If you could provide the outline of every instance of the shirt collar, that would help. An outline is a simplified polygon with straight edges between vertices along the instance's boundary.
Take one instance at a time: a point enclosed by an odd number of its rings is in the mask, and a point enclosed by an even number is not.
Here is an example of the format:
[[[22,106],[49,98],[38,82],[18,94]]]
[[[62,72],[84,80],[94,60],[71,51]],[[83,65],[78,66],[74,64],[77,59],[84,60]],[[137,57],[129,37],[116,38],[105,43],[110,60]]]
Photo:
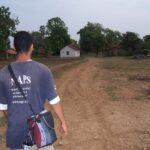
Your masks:
[[[27,59],[29,60],[25,60],[28,61],[32,61],[32,59]]]

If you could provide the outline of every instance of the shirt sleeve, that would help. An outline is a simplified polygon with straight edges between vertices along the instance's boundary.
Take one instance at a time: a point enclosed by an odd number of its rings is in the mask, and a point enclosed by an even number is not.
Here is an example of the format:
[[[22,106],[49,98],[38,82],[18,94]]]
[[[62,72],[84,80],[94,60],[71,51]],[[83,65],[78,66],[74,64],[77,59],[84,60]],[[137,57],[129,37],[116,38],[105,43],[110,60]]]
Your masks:
[[[53,105],[59,102],[60,100],[60,96],[59,98],[58,94],[54,80],[53,76],[51,71],[49,70],[46,76],[46,84],[45,82],[46,86],[45,90],[46,98],[47,99],[48,99],[50,104]]]
[[[7,102],[4,89],[2,81],[0,79],[0,110],[7,110]]]

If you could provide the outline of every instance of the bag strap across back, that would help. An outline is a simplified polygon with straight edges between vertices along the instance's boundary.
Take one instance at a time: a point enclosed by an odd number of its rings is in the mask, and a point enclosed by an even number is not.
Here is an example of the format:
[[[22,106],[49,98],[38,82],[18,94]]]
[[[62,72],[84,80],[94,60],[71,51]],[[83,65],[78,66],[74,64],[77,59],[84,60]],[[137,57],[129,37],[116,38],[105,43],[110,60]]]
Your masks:
[[[31,105],[27,99],[27,98],[24,93],[22,88],[16,77],[11,65],[10,63],[8,66],[8,70],[16,85],[19,90],[24,98],[27,102],[30,109],[32,113],[36,116],[36,114],[35,114]]]

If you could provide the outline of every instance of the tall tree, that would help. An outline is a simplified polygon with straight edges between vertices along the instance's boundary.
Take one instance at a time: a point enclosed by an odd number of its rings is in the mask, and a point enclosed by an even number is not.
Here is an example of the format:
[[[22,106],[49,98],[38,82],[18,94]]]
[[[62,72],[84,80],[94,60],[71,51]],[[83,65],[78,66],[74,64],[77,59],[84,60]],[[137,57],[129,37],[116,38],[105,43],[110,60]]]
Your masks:
[[[150,50],[150,35],[145,35],[143,38],[144,43],[144,47],[142,48]]]
[[[51,42],[50,38],[46,36],[46,32],[42,32],[46,30],[41,30],[41,26],[39,31],[33,31],[31,34],[33,38],[34,42],[35,53],[38,55],[40,52],[41,50],[44,54],[45,52],[46,57],[48,55],[49,51],[51,48]],[[43,27],[45,26],[42,26],[42,29],[45,29]]]
[[[49,20],[48,21],[46,28],[48,37],[49,37],[51,45],[51,50],[52,48],[53,53],[58,54],[59,54],[61,48],[62,48],[67,45],[71,43],[70,35],[68,33],[68,29],[63,21],[64,20],[62,20],[58,17],[54,17],[56,18],[53,18]]]
[[[41,35],[43,40],[46,36],[46,27],[42,25],[43,26],[40,26],[39,32]]]
[[[125,48],[128,50],[131,50],[133,54],[136,53],[138,53],[140,51],[141,47],[141,39],[140,39],[138,34],[133,32],[126,32],[124,35],[123,33],[122,44],[124,47]]]
[[[31,34],[33,38],[34,44],[35,51],[36,49],[38,52],[39,48],[43,47],[42,46],[42,42],[43,38],[42,40],[42,34],[38,31],[33,31]]]
[[[82,51],[87,53],[90,52],[95,52],[97,56],[99,52],[104,46],[104,41],[103,28],[101,24],[97,23],[92,23],[88,22],[88,24],[77,33],[80,34],[80,46]]]
[[[19,22],[18,18],[11,18],[11,13],[8,7],[1,6],[0,9],[0,50],[3,50],[7,48],[8,42],[8,38],[9,36],[14,34],[16,31],[16,25],[20,24],[19,23]]]
[[[108,48],[116,46],[120,44],[122,39],[122,36],[120,32],[118,31],[114,31],[108,28],[107,28],[105,29],[104,30],[105,43],[105,47]]]

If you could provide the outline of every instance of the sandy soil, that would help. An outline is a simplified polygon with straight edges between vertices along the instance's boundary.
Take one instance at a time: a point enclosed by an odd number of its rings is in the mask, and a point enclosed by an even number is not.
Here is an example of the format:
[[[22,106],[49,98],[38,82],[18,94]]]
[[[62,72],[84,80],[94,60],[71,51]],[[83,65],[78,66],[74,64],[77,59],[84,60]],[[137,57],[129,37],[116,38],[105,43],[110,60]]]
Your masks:
[[[69,129],[69,133],[68,137],[64,141],[64,145],[60,146],[57,142],[56,147],[57,150],[146,150],[150,149],[150,104],[147,100],[141,101],[136,101],[131,98],[134,91],[131,90],[136,86],[132,84],[128,80],[120,83],[126,85],[122,87],[123,95],[122,99],[118,101],[112,101],[108,95],[104,90],[104,88],[108,83],[103,78],[110,72],[99,68],[97,65],[101,62],[95,58],[91,58],[85,63],[81,64],[75,68],[65,73],[62,78],[57,81],[57,85],[60,96],[63,100],[65,113],[68,124]],[[130,85],[127,87],[128,83]],[[130,87],[132,89],[127,89]]]

